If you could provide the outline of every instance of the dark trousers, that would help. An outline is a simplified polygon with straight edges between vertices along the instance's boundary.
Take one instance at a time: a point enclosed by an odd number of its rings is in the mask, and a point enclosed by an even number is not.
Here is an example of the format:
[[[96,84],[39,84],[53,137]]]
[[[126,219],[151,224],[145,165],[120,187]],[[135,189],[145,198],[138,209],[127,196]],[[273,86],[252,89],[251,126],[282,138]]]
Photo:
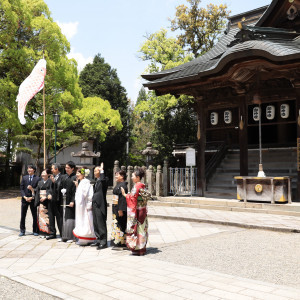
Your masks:
[[[30,202],[29,202],[22,200],[21,205],[21,216],[20,227],[20,231],[25,233],[26,229],[25,225],[25,221],[28,208],[29,206],[31,211],[31,212],[33,220],[33,233],[37,233],[38,232],[37,225],[37,209],[34,205],[34,200],[33,200]]]
[[[107,243],[107,230],[106,221],[107,215],[103,214],[100,208],[94,203],[92,205],[93,220],[94,230],[97,240],[98,243],[102,245],[106,245]]]
[[[58,202],[52,200],[48,202],[48,211],[49,219],[50,235],[52,235],[56,236],[56,235],[55,218],[56,220],[57,228],[58,228],[61,238],[62,236],[62,220],[63,222],[62,215],[62,211],[61,207]]]

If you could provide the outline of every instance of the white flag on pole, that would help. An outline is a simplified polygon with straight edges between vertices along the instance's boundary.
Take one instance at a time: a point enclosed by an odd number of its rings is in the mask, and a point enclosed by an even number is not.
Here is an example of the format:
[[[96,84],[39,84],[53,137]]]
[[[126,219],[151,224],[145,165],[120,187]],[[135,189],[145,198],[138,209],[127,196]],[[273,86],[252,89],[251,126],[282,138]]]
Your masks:
[[[44,86],[44,81],[46,73],[46,60],[44,59],[40,59],[34,68],[31,73],[22,83],[19,88],[19,92],[16,100],[18,103],[18,117],[20,121],[20,123],[24,125],[26,122],[24,115],[27,104]]]

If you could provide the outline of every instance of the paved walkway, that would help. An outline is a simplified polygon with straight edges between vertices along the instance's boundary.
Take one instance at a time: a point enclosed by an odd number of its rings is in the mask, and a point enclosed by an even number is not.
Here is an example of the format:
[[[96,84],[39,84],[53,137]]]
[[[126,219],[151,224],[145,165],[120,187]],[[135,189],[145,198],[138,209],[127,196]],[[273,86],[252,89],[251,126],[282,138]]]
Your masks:
[[[20,211],[20,200],[0,200],[0,274],[39,290],[64,299],[191,299],[296,299],[300,299],[300,289],[292,288],[238,277],[153,259],[147,256],[139,257],[132,256],[129,251],[114,251],[109,248],[99,251],[90,247],[80,247],[74,244],[61,243],[56,240],[47,240],[28,235],[22,238],[18,237],[18,227]],[[224,217],[229,222],[247,222],[257,224],[258,220],[265,226],[275,226],[280,222],[280,227],[293,228],[299,228],[299,218],[249,213],[238,213],[186,208],[158,207],[149,207],[149,214],[164,217],[160,219],[151,219],[150,223],[148,251],[154,253],[164,246],[177,241],[182,241],[222,232],[241,229],[229,226],[220,226],[218,222],[224,222]],[[206,218],[215,223],[210,225],[194,222],[190,218]],[[31,228],[30,212],[27,218],[27,229]],[[166,219],[180,216],[186,220]]]
[[[203,222],[226,225],[237,226],[247,228],[252,228],[288,232],[295,232],[300,233],[300,217],[292,216],[278,215],[261,213],[243,212],[217,210],[182,207],[148,206],[149,216],[161,218],[183,220],[191,222]]]

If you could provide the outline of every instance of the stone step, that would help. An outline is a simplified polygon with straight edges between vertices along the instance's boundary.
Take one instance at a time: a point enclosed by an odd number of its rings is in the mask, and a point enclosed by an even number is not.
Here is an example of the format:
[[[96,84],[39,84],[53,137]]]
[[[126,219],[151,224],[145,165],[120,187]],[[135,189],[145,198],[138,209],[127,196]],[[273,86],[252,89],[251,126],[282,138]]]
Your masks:
[[[230,175],[225,173],[223,174],[216,174],[212,176],[209,182],[211,183],[209,184],[214,184],[214,182],[222,182],[222,184],[236,184],[236,180],[233,178],[236,176],[240,176],[238,175]],[[297,183],[297,179],[296,176],[291,178],[291,182],[292,184],[296,184]],[[277,177],[290,176],[286,174],[285,175],[281,174],[280,174],[280,176],[275,176],[273,177]],[[253,176],[254,177],[258,174],[254,174],[252,175],[251,174],[248,176]]]
[[[243,212],[264,213],[281,215],[294,216],[300,216],[300,203],[284,204],[271,204],[267,203],[245,202],[236,200],[220,199],[216,199],[204,197],[158,197],[158,201],[149,201],[147,205],[154,206],[160,206],[183,207],[190,207],[213,210],[238,211]]]
[[[280,174],[283,173],[294,174],[294,175],[296,174],[294,170],[294,167],[293,169],[287,168],[270,168],[272,167],[267,168],[263,167],[264,171],[267,172],[272,173],[276,173]],[[229,166],[225,168],[224,168],[220,166],[216,168],[216,171],[219,172],[234,173],[239,174],[240,171],[239,166]],[[257,174],[258,170],[258,166],[256,167],[248,168],[249,175],[250,173]]]
[[[294,169],[296,172],[296,161],[290,162],[284,161],[280,161],[282,162],[267,162],[269,163],[263,162],[263,165],[264,169],[267,168],[281,168],[286,169],[286,168],[290,169]],[[223,160],[221,164],[221,166],[230,166],[230,165],[239,167],[240,162],[238,161],[226,160],[228,161]],[[258,169],[259,164],[258,162],[254,162],[250,161],[249,163],[248,161],[248,168],[253,168],[257,167]]]
[[[229,151],[221,163],[216,169],[214,174],[211,177],[207,185],[207,195],[213,197],[219,198],[223,197],[227,199],[231,198],[236,199],[236,182],[234,178],[235,176],[239,176],[240,172],[240,155],[238,151]],[[273,177],[280,177],[287,176],[291,177],[291,182],[293,193],[297,186],[297,182],[296,157],[297,153],[295,148],[290,148],[288,149],[263,149],[262,153],[263,155],[263,168],[266,175]],[[248,150],[248,172],[249,176],[257,176],[259,164],[259,150]]]

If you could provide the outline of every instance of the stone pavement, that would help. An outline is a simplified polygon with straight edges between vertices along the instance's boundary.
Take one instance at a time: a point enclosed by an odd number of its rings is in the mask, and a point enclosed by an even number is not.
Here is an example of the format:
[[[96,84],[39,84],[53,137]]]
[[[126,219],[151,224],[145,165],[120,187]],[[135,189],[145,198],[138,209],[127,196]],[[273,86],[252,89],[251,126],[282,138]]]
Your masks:
[[[183,220],[191,222],[204,222],[209,223],[243,227],[246,228],[270,230],[285,232],[295,232],[300,233],[300,217],[294,216],[259,213],[243,212],[229,211],[206,209],[183,207],[153,206],[148,206],[148,214],[153,217],[177,220]]]
[[[99,251],[90,247],[80,247],[74,244],[59,243],[58,240],[47,240],[28,235],[22,238],[18,237],[18,227],[20,211],[20,200],[0,200],[0,275],[5,276],[39,290],[64,299],[209,299],[300,299],[300,289],[292,288],[210,271],[194,267],[185,266],[153,259],[148,256],[140,257],[132,256],[129,251],[114,251],[109,248]],[[182,208],[174,210],[164,207],[149,207],[149,215],[164,216],[160,219],[150,219],[149,239],[148,252],[155,253],[162,247],[172,243],[231,230],[242,230],[235,227],[223,226],[216,224],[207,225],[188,220],[181,220],[167,219],[167,217],[199,218],[205,216],[213,221],[224,220],[226,214],[229,221],[233,218],[233,222],[254,222],[258,217],[264,225],[275,226],[279,219],[273,220],[266,217],[278,217],[259,214],[244,215],[240,218],[227,212],[209,211],[198,209]],[[297,226],[297,217],[280,219],[280,227],[288,226],[289,222]],[[31,218],[29,213],[27,219],[27,228],[30,229]]]

